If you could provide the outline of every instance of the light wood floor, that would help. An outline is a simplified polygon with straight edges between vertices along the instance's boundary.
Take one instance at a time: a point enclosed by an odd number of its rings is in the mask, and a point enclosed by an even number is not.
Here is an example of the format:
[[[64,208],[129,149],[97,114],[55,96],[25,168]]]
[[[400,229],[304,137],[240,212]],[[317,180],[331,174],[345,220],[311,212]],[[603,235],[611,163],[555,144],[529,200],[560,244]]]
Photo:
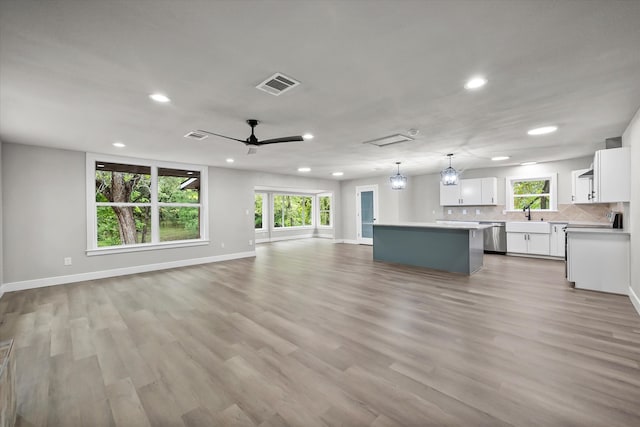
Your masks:
[[[484,270],[470,277],[374,262],[370,247],[335,244],[319,239],[261,245],[254,258],[5,294],[0,301],[0,339],[16,337],[19,416],[19,426],[343,426],[625,426],[640,426],[640,319],[627,297],[574,290],[565,283],[563,262],[486,255]]]

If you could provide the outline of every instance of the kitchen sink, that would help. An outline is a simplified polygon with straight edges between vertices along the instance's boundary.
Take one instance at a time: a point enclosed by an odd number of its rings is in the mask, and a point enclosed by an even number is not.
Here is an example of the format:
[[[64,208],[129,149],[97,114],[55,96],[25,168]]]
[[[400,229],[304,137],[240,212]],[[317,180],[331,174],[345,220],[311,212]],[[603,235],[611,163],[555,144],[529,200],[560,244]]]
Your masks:
[[[545,234],[549,234],[551,230],[551,226],[549,222],[535,221],[513,221],[506,223],[506,232],[536,233]]]

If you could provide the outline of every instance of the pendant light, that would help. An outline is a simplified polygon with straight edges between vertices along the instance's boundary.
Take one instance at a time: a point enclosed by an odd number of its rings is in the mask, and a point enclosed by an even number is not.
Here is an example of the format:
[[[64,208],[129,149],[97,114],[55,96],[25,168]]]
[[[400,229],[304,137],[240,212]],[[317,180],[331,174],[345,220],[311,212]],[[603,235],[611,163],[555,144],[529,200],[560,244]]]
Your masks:
[[[451,165],[451,159],[453,155],[452,153],[447,155],[449,159],[449,167],[441,171],[441,180],[443,185],[458,185],[458,173]]]
[[[406,188],[407,182],[407,177],[400,174],[399,168],[400,162],[396,162],[397,168],[397,174],[395,175],[390,177],[391,187],[392,189],[397,190],[402,190]]]

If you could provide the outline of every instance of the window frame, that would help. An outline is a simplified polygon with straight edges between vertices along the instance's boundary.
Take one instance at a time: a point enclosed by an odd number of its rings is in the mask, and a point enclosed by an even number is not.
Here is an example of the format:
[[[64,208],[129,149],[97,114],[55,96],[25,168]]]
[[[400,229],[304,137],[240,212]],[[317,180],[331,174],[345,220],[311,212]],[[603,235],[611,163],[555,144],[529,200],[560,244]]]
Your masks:
[[[272,192],[270,199],[270,209],[271,209],[269,217],[271,228],[272,231],[277,232],[291,230],[313,229],[316,228],[316,222],[314,213],[315,211],[315,198],[313,194],[296,193],[278,192]],[[274,215],[275,215],[275,202],[276,196],[290,196],[309,197],[312,203],[311,210],[311,215],[310,217],[311,221],[310,225],[293,226],[283,227],[276,227]]]
[[[550,180],[550,188],[549,193],[544,193],[544,195],[548,194],[550,202],[549,205],[549,209],[531,209],[532,212],[557,212],[557,173],[542,173],[540,174],[521,176],[516,176],[506,177],[505,188],[506,211],[511,212],[520,212],[523,210],[514,208],[514,203],[513,184],[516,182],[527,181],[546,180]],[[521,197],[526,195],[517,195]],[[529,196],[537,196],[533,194]]]
[[[266,221],[270,220],[268,215],[269,209],[269,200],[268,193],[256,191],[254,193],[254,231],[259,233],[268,231],[268,224]],[[255,228],[255,196],[259,195],[262,197],[262,228]]]
[[[316,209],[317,217],[317,228],[325,229],[329,229],[333,228],[334,221],[333,210],[334,212],[333,205],[334,198],[333,197],[333,193],[320,193],[316,195],[316,199],[317,203],[316,202],[317,210]],[[320,197],[328,197],[330,202],[329,209],[329,225],[321,225],[321,212],[328,212],[326,211],[322,211],[321,208]]]
[[[105,155],[94,153],[86,153],[86,183],[87,245],[86,254],[90,256],[173,248],[207,245],[209,244],[209,231],[208,216],[209,212],[208,195],[208,166],[159,161],[119,156]],[[95,186],[96,162],[117,163],[150,167],[151,171],[151,197],[150,203],[118,203],[117,205],[151,206],[151,242],[138,244],[99,247],[97,240],[97,207],[115,205],[111,203],[96,202]],[[198,171],[201,179],[200,186],[199,203],[174,203],[158,202],[158,168],[178,169]],[[198,207],[200,211],[200,239],[179,240],[160,242],[159,229],[159,208],[169,206],[180,206],[189,207]]]

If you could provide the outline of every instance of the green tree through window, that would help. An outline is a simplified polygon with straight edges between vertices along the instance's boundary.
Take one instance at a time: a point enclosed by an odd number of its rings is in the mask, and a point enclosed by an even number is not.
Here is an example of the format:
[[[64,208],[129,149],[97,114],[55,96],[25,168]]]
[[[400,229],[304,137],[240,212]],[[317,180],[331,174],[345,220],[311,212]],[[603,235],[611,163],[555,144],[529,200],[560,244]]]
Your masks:
[[[550,188],[551,184],[549,179],[538,179],[536,180],[528,180],[514,181],[512,182],[513,190],[513,199],[514,209],[523,209],[530,205],[531,210],[546,210],[550,209],[550,197],[551,199]]]
[[[319,196],[319,210],[320,226],[331,226],[331,196]]]
[[[286,195],[274,194],[274,227],[279,228],[310,226],[312,225],[312,196],[306,196]]]
[[[263,229],[263,211],[264,195],[257,193],[255,197],[254,226],[255,229]]]

